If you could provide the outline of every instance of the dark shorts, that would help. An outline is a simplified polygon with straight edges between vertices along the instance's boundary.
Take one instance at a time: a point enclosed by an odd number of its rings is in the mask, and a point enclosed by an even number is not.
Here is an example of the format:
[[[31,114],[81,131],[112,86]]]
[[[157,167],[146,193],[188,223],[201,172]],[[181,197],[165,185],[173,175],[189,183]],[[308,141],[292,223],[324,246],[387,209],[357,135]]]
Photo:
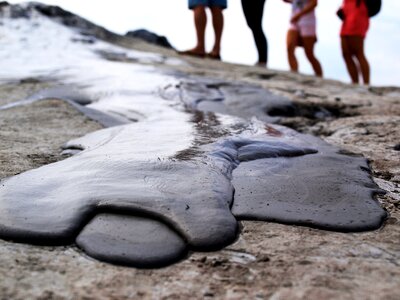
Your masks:
[[[189,5],[189,9],[192,9],[197,6],[205,6],[210,7],[215,6],[220,7],[224,9],[227,8],[227,0],[190,0],[188,1]]]

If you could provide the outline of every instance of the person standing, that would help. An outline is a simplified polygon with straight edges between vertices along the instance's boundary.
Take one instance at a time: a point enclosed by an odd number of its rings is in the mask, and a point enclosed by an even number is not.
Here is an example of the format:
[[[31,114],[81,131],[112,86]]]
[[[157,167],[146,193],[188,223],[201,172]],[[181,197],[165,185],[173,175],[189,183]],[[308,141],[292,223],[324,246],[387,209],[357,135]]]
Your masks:
[[[197,41],[196,45],[194,48],[184,51],[179,52],[179,54],[194,56],[199,57],[206,57],[214,59],[220,60],[221,42],[222,35],[224,22],[223,14],[223,10],[227,8],[227,0],[188,0],[189,9],[193,10]],[[207,22],[206,8],[208,8],[211,10],[213,27],[215,35],[215,40],[214,45],[210,53],[206,53],[205,42],[205,33]]]
[[[262,21],[264,9],[265,0],[241,0],[243,10],[247,23],[253,34],[254,40],[257,48],[258,54],[258,60],[257,65],[262,66],[267,66],[268,58],[268,43],[262,27]]]
[[[344,0],[341,8],[338,12],[339,17],[343,20],[340,34],[341,38],[341,42],[342,54],[349,74],[354,85],[359,83],[360,72],[362,76],[364,84],[368,85],[370,82],[370,66],[364,52],[364,42],[369,26],[369,15],[367,7],[364,0]]]
[[[311,64],[316,76],[322,77],[323,73],[321,65],[319,61],[315,56],[314,51],[314,47],[317,41],[316,30],[316,22],[315,9],[318,4],[318,0],[282,0],[285,2],[292,3],[292,14],[290,22],[290,27],[287,36],[287,51],[290,68],[292,72],[298,72],[298,62],[295,54],[295,50],[297,46],[303,47],[307,58]]]

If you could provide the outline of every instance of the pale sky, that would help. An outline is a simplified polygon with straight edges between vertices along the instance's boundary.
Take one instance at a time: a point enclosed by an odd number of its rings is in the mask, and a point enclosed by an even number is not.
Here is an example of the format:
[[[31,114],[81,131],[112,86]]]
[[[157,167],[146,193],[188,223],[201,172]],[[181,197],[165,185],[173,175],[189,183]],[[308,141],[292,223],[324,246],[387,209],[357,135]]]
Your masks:
[[[187,9],[187,0],[83,0],[42,0],[41,2],[60,6],[107,28],[115,32],[123,34],[129,30],[144,28],[161,35],[165,35],[177,50],[183,50],[193,47],[195,42],[195,33],[192,12]],[[400,9],[400,0],[386,0],[380,14],[372,19],[366,42],[366,53],[371,65],[373,85],[395,85],[400,86],[400,56],[398,48],[400,44],[400,21],[398,17]],[[316,54],[324,68],[325,77],[350,82],[341,55],[339,41],[340,22],[335,13],[343,0],[320,0],[317,10],[318,26],[318,43],[316,47]],[[228,0],[228,9],[224,12],[225,20],[225,26],[222,43],[222,57],[223,61],[245,64],[254,64],[258,58],[252,35],[246,24],[241,8],[241,0]],[[265,6],[263,26],[269,42],[269,67],[273,69],[288,70],[285,46],[286,33],[290,14],[290,6],[281,0],[267,0]],[[311,75],[311,69],[304,57],[304,52],[300,49],[296,51],[300,61],[300,71]],[[212,48],[213,36],[211,28],[211,22],[208,23],[207,42],[208,48]],[[12,0],[9,3],[18,3],[26,1]]]

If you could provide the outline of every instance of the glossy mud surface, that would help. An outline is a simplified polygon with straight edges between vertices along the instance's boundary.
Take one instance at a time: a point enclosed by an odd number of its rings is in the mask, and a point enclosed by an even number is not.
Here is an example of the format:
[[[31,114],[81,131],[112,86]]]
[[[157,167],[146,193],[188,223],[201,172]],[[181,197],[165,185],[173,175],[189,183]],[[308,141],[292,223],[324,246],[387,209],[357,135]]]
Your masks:
[[[214,143],[200,146],[197,153],[182,160],[173,156],[174,152],[167,147],[151,147],[148,151],[143,150],[144,145],[152,143],[151,129],[145,127],[145,121],[140,123],[102,130],[68,143],[65,147],[87,149],[66,160],[23,173],[3,181],[0,191],[1,205],[0,235],[4,238],[27,242],[45,244],[70,244],[79,234],[78,243],[87,253],[112,262],[121,263],[125,252],[126,264],[140,266],[163,265],[180,259],[188,249],[197,250],[208,250],[221,248],[232,242],[236,236],[239,225],[229,209],[233,204],[233,214],[240,219],[255,219],[305,225],[340,231],[359,231],[379,228],[386,214],[372,198],[376,188],[365,169],[367,165],[363,159],[338,154],[327,145],[314,148],[317,143],[307,144],[307,137],[288,130],[276,136],[281,128],[276,127],[272,136],[268,133],[273,127],[259,127],[261,123],[249,124],[233,137],[225,137]],[[137,215],[157,219],[168,226],[157,226],[165,246],[160,248],[155,256],[129,255],[125,249],[134,240],[124,240],[123,236],[129,224],[129,214],[133,214],[132,225]],[[131,226],[132,234],[139,235],[142,242],[138,253],[152,253],[159,241],[147,233],[154,225],[143,220],[140,227]],[[95,220],[85,224],[98,213],[115,211],[125,214],[124,218],[109,218],[107,228],[102,221]],[[175,136],[164,138],[160,146],[174,142]],[[174,239],[164,238],[170,234],[170,227],[178,233]],[[231,130],[240,126],[233,122],[224,128]],[[143,131],[148,133],[148,139],[141,135]],[[159,125],[172,127],[168,122]],[[182,250],[182,242],[188,247]],[[123,243],[114,242],[121,239]]]
[[[309,226],[328,230],[350,232],[378,229],[386,217],[386,213],[373,198],[374,194],[384,192],[370,179],[369,168],[365,159],[361,157],[352,157],[342,154],[331,146],[312,137],[312,144],[317,145],[318,153],[301,157],[283,158],[269,158],[243,163],[234,171],[232,182],[236,189],[234,206],[232,210],[234,215],[240,219],[258,220]]]
[[[100,260],[107,261],[115,264],[130,265],[136,267],[148,268],[161,267],[175,262],[180,258],[185,256],[188,248],[186,242],[173,230],[168,227],[163,223],[153,219],[138,217],[113,214],[98,214],[85,227],[78,236],[76,240],[77,245],[83,249],[87,254]]]
[[[258,87],[240,83],[222,82],[207,78],[180,78],[160,73],[156,68],[143,65],[148,61],[162,61],[157,55],[145,54],[116,47],[100,41],[88,45],[77,42],[78,33],[38,15],[33,30],[29,19],[5,20],[7,49],[0,52],[0,58],[13,65],[12,72],[0,72],[0,80],[20,79],[31,75],[54,76],[63,88],[54,89],[13,104],[18,105],[44,98],[59,98],[72,102],[82,111],[109,128],[103,129],[66,143],[64,150],[75,155],[67,159],[2,180],[0,184],[0,237],[21,242],[64,245],[75,242],[89,255],[109,262],[144,267],[163,266],[182,259],[188,251],[220,249],[232,243],[238,235],[238,219],[254,219],[304,225],[342,231],[361,231],[379,228],[387,213],[374,201],[373,194],[378,191],[367,171],[365,160],[341,154],[336,149],[316,139],[279,126],[266,125],[265,121],[274,121],[267,113],[275,108],[290,107],[291,102]],[[31,33],[23,42],[31,48],[30,56],[6,56],[20,46],[19,35],[24,37],[24,30]],[[127,63],[109,59],[112,52],[132,59]],[[42,35],[53,35],[57,43],[41,43]]]

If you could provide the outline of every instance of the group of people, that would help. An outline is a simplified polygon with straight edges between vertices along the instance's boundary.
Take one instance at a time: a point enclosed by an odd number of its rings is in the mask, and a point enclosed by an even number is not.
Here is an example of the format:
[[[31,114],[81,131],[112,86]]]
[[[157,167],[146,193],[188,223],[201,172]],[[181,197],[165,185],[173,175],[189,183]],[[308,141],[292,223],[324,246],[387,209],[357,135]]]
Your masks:
[[[370,68],[364,52],[364,41],[369,25],[369,14],[365,0],[343,0],[342,6],[337,13],[343,22],[340,34],[342,53],[349,74],[353,83],[358,85],[361,74],[364,84],[368,85],[370,80]],[[320,63],[314,53],[314,47],[317,41],[315,10],[318,4],[318,0],[281,0],[292,5],[292,12],[287,37],[287,53],[289,65],[292,72],[298,72],[298,62],[295,53],[296,46],[304,48],[305,54],[313,69],[316,76],[323,77],[323,71]],[[196,30],[197,42],[195,47],[189,50],[178,52],[181,54],[220,60],[221,39],[224,23],[223,10],[227,8],[227,0],[188,0],[190,9],[194,11],[194,22]],[[268,60],[268,43],[262,27],[262,22],[265,0],[241,0],[243,10],[247,23],[253,34],[258,53],[258,66],[267,66]],[[206,52],[205,43],[205,32],[207,21],[206,8],[210,8],[215,36],[214,46],[210,52]]]

